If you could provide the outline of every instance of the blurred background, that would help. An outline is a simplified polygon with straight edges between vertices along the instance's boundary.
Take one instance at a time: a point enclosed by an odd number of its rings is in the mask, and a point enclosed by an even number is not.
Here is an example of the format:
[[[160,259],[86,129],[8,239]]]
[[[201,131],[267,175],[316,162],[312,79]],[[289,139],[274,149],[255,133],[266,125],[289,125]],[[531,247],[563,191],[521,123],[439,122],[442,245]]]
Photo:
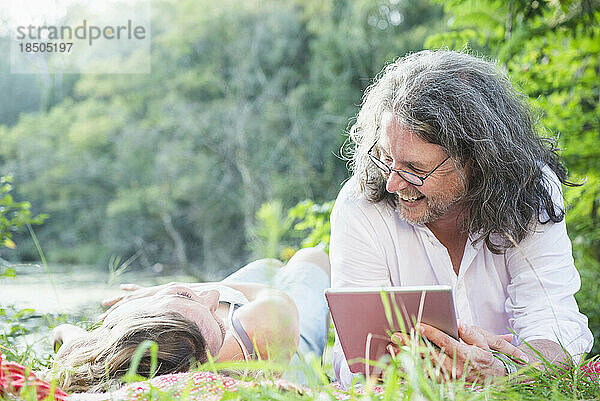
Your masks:
[[[457,50],[467,45],[478,54],[499,60],[519,88],[528,94],[540,117],[540,133],[558,138],[572,180],[588,179],[585,186],[566,190],[568,228],[583,286],[576,299],[595,333],[597,353],[600,333],[600,76],[600,4],[594,0],[485,1],[367,0],[292,0],[262,1],[154,0],[152,4],[151,74],[10,74],[10,59],[0,58],[0,205],[0,306],[16,302],[19,293],[28,298],[23,282],[9,286],[10,277],[26,274],[45,256],[56,283],[69,282],[88,292],[75,278],[101,271],[101,278],[86,278],[88,285],[104,280],[113,284],[124,270],[138,277],[181,275],[201,280],[218,280],[256,257],[289,258],[298,247],[328,242],[328,212],[348,172],[340,152],[364,91],[383,66],[408,52],[445,46]],[[9,38],[0,36],[0,51],[8,55]]]

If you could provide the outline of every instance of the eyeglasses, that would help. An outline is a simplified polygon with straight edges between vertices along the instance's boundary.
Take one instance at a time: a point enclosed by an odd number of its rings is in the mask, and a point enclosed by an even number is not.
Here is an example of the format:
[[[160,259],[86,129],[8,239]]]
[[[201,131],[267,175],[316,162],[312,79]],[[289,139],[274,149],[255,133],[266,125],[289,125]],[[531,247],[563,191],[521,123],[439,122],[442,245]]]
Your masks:
[[[375,145],[374,143],[367,153],[372,162],[381,170],[386,174],[397,173],[402,179],[411,184],[415,186],[421,186],[424,184],[424,180],[427,178],[450,158],[450,155],[446,158],[432,170],[423,177],[411,172],[403,170],[395,169],[389,166],[381,160],[376,157],[371,153]]]

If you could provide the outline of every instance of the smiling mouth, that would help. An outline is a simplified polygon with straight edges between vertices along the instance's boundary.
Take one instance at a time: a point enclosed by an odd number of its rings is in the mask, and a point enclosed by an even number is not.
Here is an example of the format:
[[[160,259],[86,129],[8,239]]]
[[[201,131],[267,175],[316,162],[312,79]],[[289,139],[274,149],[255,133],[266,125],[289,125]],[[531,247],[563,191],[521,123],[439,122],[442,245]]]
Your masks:
[[[406,202],[413,203],[418,201],[424,198],[425,197],[424,195],[416,196],[409,196],[398,194],[399,198]]]

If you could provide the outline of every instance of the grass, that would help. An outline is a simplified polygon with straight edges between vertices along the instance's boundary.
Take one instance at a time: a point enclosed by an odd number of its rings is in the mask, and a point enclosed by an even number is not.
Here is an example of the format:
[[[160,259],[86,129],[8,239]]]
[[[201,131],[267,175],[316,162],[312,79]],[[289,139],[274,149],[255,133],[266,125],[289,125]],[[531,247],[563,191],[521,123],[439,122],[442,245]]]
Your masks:
[[[384,373],[382,381],[374,382],[359,378],[355,388],[344,394],[342,398],[353,400],[450,400],[454,401],[465,400],[538,400],[551,401],[600,399],[600,376],[583,375],[579,366],[560,370],[548,365],[548,369],[541,370],[531,369],[521,372],[518,382],[504,379],[493,382],[475,384],[467,383],[463,380],[446,380],[431,359],[421,355],[430,355],[429,345],[415,341],[411,347],[404,346],[394,359],[379,364]],[[332,366],[319,360],[305,363],[300,369],[306,372],[310,382],[301,393],[293,389],[283,390],[274,383],[283,367],[264,361],[252,363],[246,367],[251,371],[260,371],[260,375],[246,375],[237,363],[220,364],[208,363],[199,367],[194,371],[235,372],[235,377],[243,381],[253,380],[262,384],[254,387],[239,387],[235,393],[216,387],[223,400],[309,400],[322,401],[339,399],[342,393],[330,384],[333,374]],[[49,339],[52,328],[67,321],[85,326],[85,316],[36,315],[34,310],[0,305],[0,348],[5,360],[18,362],[35,371],[52,368],[52,351]],[[198,399],[196,394],[188,387],[177,393],[155,389],[151,390],[150,398],[154,400]],[[113,282],[127,268],[129,260],[119,266],[121,260],[114,260],[111,264],[110,275]],[[26,400],[38,400],[31,388],[25,388],[20,397]],[[134,374],[135,366],[130,371],[126,383],[143,379]],[[334,340],[331,328],[325,355],[329,355]],[[37,340],[31,343],[21,341],[24,337],[33,335]],[[141,344],[152,351],[153,345]]]
[[[441,380],[441,372],[429,358],[422,359],[425,345],[417,345],[410,347],[403,347],[400,353],[387,364],[381,365],[385,371],[383,381],[375,383],[359,379],[358,384],[364,389],[363,394],[353,390],[346,394],[348,399],[357,400],[550,400],[581,400],[600,399],[600,379],[583,375],[578,367],[563,371],[550,369],[543,371],[532,369],[522,373],[520,381],[514,382],[505,379],[492,383],[471,384],[460,380]],[[238,388],[237,392],[223,392],[223,400],[290,400],[294,399],[311,400],[335,400],[340,393],[328,383],[332,374],[331,367],[317,362],[301,367],[312,373],[307,392],[302,393],[292,390],[284,391],[269,382],[277,377],[274,373],[281,368],[263,361],[248,367],[258,369],[264,374],[253,379],[266,384],[248,388]],[[31,326],[32,311],[1,307],[4,320],[0,343],[4,359],[21,362],[34,371],[51,366],[51,359],[32,351],[34,347],[19,348],[16,343],[20,335],[35,333],[49,336],[52,327],[67,320],[67,316],[46,316],[36,319],[37,325]],[[152,399],[164,400],[179,399],[196,399],[192,391],[177,393],[153,389]],[[239,365],[227,364],[216,365],[208,363],[195,370],[204,371],[239,370]],[[35,394],[29,389],[22,393],[22,399],[35,400]],[[383,389],[383,393],[373,392],[374,384]],[[241,381],[250,378],[242,373],[237,376]],[[130,381],[141,379],[132,374]],[[332,346],[333,340],[330,336],[328,347]]]

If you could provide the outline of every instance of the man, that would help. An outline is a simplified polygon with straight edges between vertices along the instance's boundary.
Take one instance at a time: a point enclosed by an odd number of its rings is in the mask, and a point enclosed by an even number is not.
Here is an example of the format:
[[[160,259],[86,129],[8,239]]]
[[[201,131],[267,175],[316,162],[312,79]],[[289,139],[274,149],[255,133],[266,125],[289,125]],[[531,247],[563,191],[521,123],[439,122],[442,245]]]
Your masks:
[[[435,328],[424,325],[420,332],[446,352],[440,368],[450,374],[453,364],[458,368],[455,375],[473,375],[462,368],[467,360],[478,370],[476,377],[502,376],[514,368],[513,362],[490,352],[496,350],[529,363],[537,362],[537,354],[530,350],[525,341],[551,361],[567,360],[562,347],[576,359],[591,348],[593,338],[573,296],[580,287],[580,278],[574,266],[570,242],[566,232],[561,184],[569,185],[565,170],[552,143],[537,136],[535,121],[523,96],[516,92],[508,78],[492,63],[465,53],[446,51],[423,51],[401,59],[385,68],[380,78],[368,89],[350,136],[354,145],[351,163],[353,175],[340,192],[331,216],[331,241],[332,287],[361,287],[445,284],[453,286],[462,342],[458,342]],[[342,384],[348,385],[353,379],[337,337],[334,349],[334,369]]]

